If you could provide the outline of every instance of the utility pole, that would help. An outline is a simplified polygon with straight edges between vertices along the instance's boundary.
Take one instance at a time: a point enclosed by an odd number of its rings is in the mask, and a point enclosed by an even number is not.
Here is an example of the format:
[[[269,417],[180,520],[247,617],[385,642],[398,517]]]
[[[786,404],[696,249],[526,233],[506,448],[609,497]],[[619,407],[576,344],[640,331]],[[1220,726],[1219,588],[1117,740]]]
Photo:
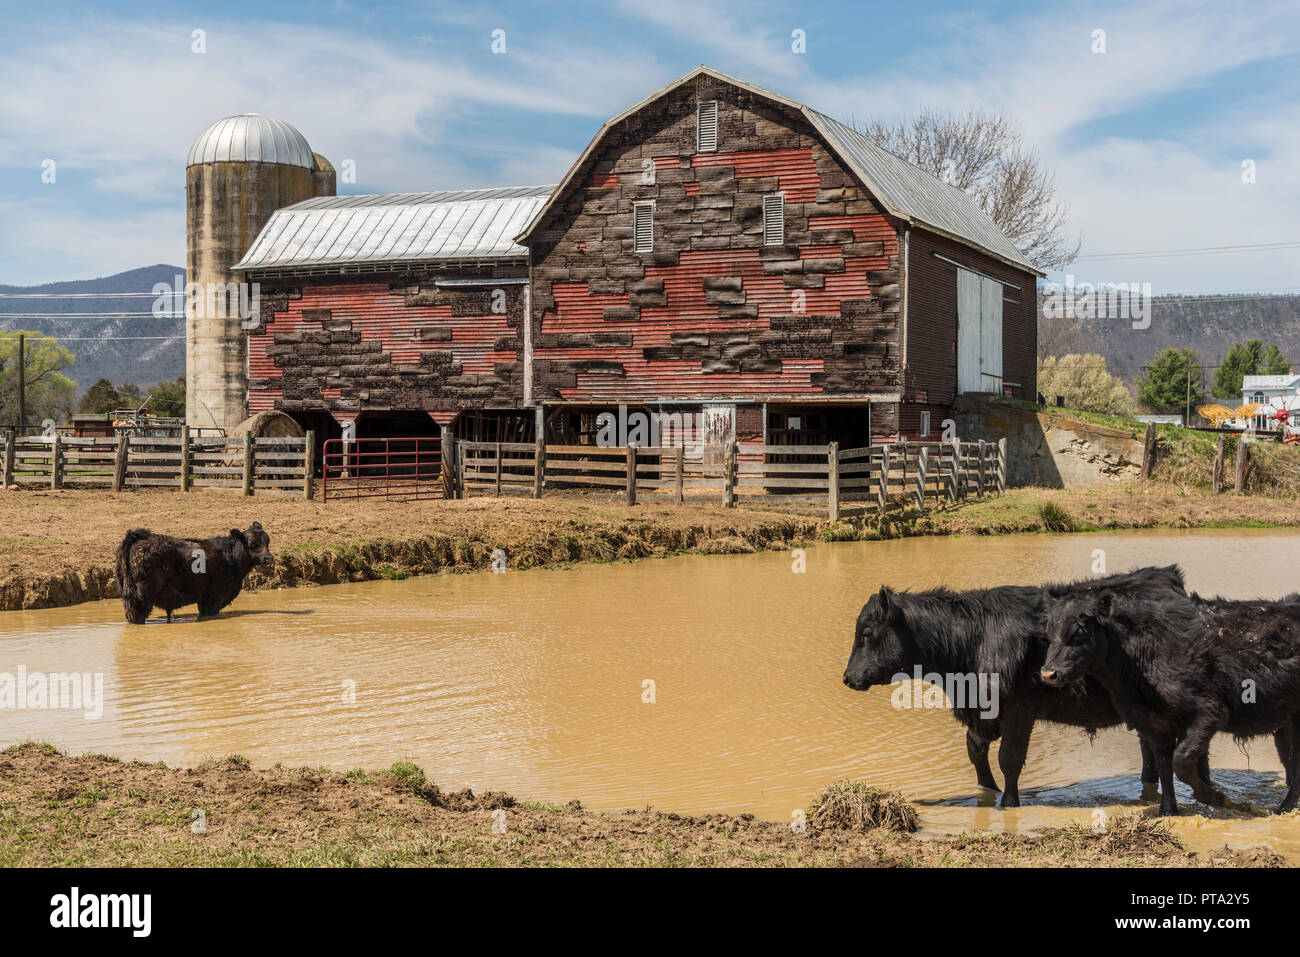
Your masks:
[[[1186,395],[1185,414],[1184,427],[1190,428],[1190,372],[1191,366],[1189,362],[1185,363],[1186,377]]]
[[[25,424],[25,336],[20,333],[18,339],[18,435],[22,436],[22,429]]]

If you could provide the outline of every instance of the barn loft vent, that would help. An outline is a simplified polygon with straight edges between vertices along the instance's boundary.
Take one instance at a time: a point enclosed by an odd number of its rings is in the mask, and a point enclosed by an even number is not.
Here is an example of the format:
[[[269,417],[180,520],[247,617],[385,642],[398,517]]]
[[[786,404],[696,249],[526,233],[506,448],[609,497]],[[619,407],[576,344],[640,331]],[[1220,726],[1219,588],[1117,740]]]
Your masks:
[[[633,205],[634,221],[634,247],[636,252],[651,252],[653,248],[653,204],[647,203],[641,203]]]
[[[785,241],[784,228],[784,194],[773,194],[763,197],[763,233],[765,245],[783,245]]]
[[[717,152],[718,142],[717,100],[699,101],[697,108],[697,152]]]

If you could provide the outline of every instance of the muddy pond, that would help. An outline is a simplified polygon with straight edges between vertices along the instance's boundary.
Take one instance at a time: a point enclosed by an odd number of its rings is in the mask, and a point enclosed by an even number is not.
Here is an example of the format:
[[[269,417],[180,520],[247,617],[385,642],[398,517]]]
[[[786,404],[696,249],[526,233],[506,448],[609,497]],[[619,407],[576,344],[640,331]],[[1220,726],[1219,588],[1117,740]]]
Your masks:
[[[1300,534],[1235,530],[908,540],[807,548],[801,573],[791,552],[687,557],[565,569],[445,576],[244,594],[217,620],[127,626],[118,601],[0,615],[0,672],[102,672],[104,701],[98,718],[73,710],[0,710],[0,741],[46,740],[72,753],[97,752],[182,766],[233,753],[268,764],[380,768],[402,759],[419,764],[441,787],[507,790],[524,799],[563,803],[576,796],[590,809],[654,806],[689,813],[728,811],[786,820],[820,787],[841,776],[901,788],[920,803],[924,830],[938,834],[972,827],[1023,831],[1141,804],[1136,737],[1121,728],[1103,732],[1092,743],[1080,729],[1039,724],[1021,781],[1024,808],[1000,812],[976,789],[961,729],[946,710],[896,710],[886,688],[857,694],[840,683],[856,613],[882,582],[898,588],[1029,583],[1089,575],[1103,558],[1107,571],[1178,561],[1192,589],[1235,597],[1275,597],[1297,588]],[[1193,849],[1260,844],[1300,861],[1300,821],[1205,810],[1179,785],[1185,814],[1175,825]],[[1258,739],[1244,752],[1220,735],[1210,758],[1231,797],[1272,808],[1281,798],[1280,766],[1269,739]]]

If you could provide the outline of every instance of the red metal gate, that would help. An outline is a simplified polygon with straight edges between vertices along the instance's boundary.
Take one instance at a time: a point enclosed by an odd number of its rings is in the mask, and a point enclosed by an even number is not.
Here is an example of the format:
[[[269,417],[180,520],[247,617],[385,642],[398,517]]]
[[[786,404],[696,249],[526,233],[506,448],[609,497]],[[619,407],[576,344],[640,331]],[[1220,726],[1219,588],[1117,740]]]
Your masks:
[[[322,450],[322,500],[383,497],[389,499],[407,500],[443,497],[441,440],[437,437],[389,437],[354,439],[350,441],[331,439],[324,442]]]

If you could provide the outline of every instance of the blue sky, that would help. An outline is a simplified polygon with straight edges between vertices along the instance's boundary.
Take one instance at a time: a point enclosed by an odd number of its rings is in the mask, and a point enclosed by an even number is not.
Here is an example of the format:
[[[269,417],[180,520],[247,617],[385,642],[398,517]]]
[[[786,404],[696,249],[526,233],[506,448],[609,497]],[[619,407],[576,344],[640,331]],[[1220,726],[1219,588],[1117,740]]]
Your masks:
[[[892,4],[678,0],[605,3],[225,3],[0,4],[0,283],[25,284],[102,275],[184,256],[184,158],[190,142],[209,122],[234,112],[263,112],[293,123],[335,166],[353,160],[358,178],[339,192],[375,192],[556,182],[603,121],[701,62],[796,98],[840,119],[907,116],[927,107],[959,111],[976,105],[1006,111],[1019,120],[1058,180],[1089,254],[1300,240],[1300,3],[1066,4]],[[1072,271],[1082,280],[1151,282],[1155,293],[1300,289],[1300,247],[1263,253],[1080,261]],[[1241,182],[1241,162],[1255,160],[1256,182]],[[791,33],[806,33],[806,54],[791,52]],[[505,30],[505,53],[491,52],[493,30]],[[1105,30],[1106,52],[1092,53],[1094,30]],[[40,180],[45,160],[55,161],[55,183]],[[192,51],[194,30],[203,30],[206,52]]]

